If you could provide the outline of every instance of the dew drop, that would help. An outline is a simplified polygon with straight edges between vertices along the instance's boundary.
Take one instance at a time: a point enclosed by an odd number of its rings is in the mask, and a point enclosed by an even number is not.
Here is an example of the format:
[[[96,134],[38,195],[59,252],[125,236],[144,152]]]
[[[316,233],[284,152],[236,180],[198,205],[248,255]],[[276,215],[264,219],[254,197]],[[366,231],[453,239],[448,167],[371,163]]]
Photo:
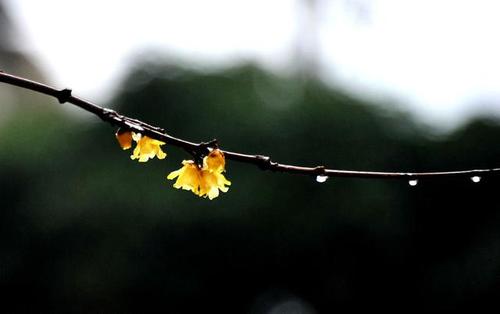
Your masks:
[[[323,183],[327,181],[328,177],[329,176],[319,175],[317,176],[316,177],[316,181],[320,183]]]
[[[472,177],[471,178],[472,182],[477,183],[481,181],[481,177],[479,176],[474,176]]]
[[[416,186],[418,184],[418,180],[416,179],[411,179],[413,180],[409,180],[408,183],[410,186]]]

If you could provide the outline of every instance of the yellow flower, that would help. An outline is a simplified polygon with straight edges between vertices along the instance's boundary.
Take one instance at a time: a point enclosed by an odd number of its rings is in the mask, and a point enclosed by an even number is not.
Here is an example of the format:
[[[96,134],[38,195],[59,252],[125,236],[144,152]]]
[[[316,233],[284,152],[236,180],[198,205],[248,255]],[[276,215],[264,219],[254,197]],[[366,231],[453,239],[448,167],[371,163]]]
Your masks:
[[[183,166],[181,169],[171,172],[166,178],[170,180],[177,178],[177,179],[173,186],[178,189],[180,188],[191,191],[195,194],[201,197],[207,197],[211,200],[219,196],[219,191],[227,192],[229,188],[227,186],[231,185],[231,182],[226,179],[222,172],[225,171],[225,160],[222,151],[215,149],[210,152],[203,160],[204,165],[201,169],[193,160],[185,160],[182,162]]]
[[[130,149],[132,145],[132,132],[130,131],[125,131],[121,129],[119,129],[116,133],[115,135],[118,142],[121,148],[124,150]]]
[[[200,196],[207,197],[211,200],[219,196],[219,190],[223,192],[227,192],[229,188],[227,186],[231,185],[231,182],[226,179],[222,173],[225,171],[225,160],[223,152],[218,149],[213,149],[208,155],[204,157],[203,162],[203,169],[201,169],[201,174],[200,189],[198,195]]]
[[[137,142],[137,144],[131,156],[132,160],[138,159],[139,162],[145,162],[155,157],[155,156],[159,159],[163,159],[166,157],[166,153],[161,150],[160,146],[166,144],[158,140],[153,139],[146,136],[143,136],[139,133],[132,133],[133,140]]]
[[[173,186],[178,189],[190,190],[194,193],[198,195],[199,188],[201,179],[201,173],[199,168],[193,161],[189,160],[185,160],[182,162],[183,166],[181,169],[171,172],[167,177],[168,180],[174,180],[177,176],[177,179]]]
[[[120,128],[115,135],[120,147],[124,150],[130,149],[132,146],[132,141],[138,142],[131,156],[132,160],[138,159],[139,162],[145,162],[155,157],[155,155],[159,159],[163,159],[166,157],[166,153],[163,152],[160,146],[165,144],[164,142],[150,138],[146,136],[142,136],[140,133],[136,133],[129,130],[124,130]]]
[[[224,154],[218,149],[213,149],[204,159],[203,161],[204,165],[203,169],[207,169],[213,172],[223,172],[225,167],[225,161]]]
[[[223,192],[227,192],[229,188],[225,185],[229,185],[232,183],[226,179],[222,173],[218,172],[213,172],[209,170],[201,170],[201,175],[200,188],[198,194],[200,196],[207,197],[211,200],[219,196],[219,190]]]

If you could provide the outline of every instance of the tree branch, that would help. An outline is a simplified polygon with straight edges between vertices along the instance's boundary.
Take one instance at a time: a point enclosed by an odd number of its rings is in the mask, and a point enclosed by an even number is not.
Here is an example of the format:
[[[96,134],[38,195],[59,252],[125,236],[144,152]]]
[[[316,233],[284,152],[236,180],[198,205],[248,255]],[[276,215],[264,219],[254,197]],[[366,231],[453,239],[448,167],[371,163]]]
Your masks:
[[[124,128],[181,148],[193,155],[199,154],[206,155],[210,149],[217,146],[217,140],[207,142],[195,143],[174,137],[166,133],[164,129],[143,122],[120,114],[113,110],[102,107],[77,97],[73,96],[70,89],[58,90],[50,86],[46,85],[0,71],[0,82],[16,86],[54,97],[61,103],[67,102],[77,106],[99,117],[104,121],[118,127]],[[226,159],[255,165],[264,170],[315,176],[336,177],[368,178],[416,180],[421,178],[448,177],[455,177],[470,178],[475,176],[480,177],[500,175],[500,168],[453,171],[427,172],[380,172],[328,169],[323,166],[309,167],[282,164],[272,161],[270,157],[261,155],[251,155],[223,150]]]

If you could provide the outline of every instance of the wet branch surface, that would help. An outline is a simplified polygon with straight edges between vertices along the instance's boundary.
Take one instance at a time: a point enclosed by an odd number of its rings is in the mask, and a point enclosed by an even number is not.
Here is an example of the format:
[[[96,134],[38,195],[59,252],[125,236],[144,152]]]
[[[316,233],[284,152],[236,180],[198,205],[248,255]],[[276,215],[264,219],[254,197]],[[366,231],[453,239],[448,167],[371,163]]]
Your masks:
[[[73,96],[70,89],[59,90],[47,85],[0,71],[0,82],[26,89],[54,97],[61,103],[70,103],[97,116],[114,126],[132,131],[183,149],[196,158],[207,154],[210,148],[218,147],[217,141],[213,140],[206,142],[195,143],[169,135],[164,129],[146,123],[120,114],[113,110],[99,106],[83,99]],[[269,156],[245,154],[220,149],[225,153],[226,159],[256,165],[261,169],[277,172],[300,174],[314,176],[389,179],[395,179],[414,180],[428,178],[445,178],[456,177],[460,178],[483,177],[500,175],[500,168],[430,172],[386,172],[364,171],[330,169],[323,166],[309,167],[283,164],[273,161]]]

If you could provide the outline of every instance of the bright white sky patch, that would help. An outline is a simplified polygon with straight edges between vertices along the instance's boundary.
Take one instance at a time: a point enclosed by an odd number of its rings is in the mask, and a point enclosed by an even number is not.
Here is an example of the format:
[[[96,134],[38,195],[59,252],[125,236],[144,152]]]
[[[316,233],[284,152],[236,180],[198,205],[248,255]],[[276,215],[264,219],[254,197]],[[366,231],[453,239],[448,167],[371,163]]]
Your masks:
[[[425,119],[441,123],[456,123],[467,114],[485,110],[500,113],[500,43],[497,32],[500,28],[500,2],[490,1],[401,1],[379,0],[371,4],[371,20],[369,24],[358,23],[333,16],[327,22],[325,34],[330,34],[332,41],[324,41],[326,58],[337,73],[332,72],[348,84],[355,85],[359,92],[363,88],[389,91],[409,101],[405,103]]]
[[[500,2],[489,0],[419,0],[339,0],[335,1],[321,0],[321,9],[317,18],[318,34],[317,52],[324,75],[362,95],[379,94],[398,99],[403,108],[414,112],[426,121],[448,126],[460,121],[469,114],[481,111],[500,114],[500,41],[497,34],[500,29]],[[58,85],[71,87],[81,95],[88,97],[105,94],[115,80],[130,67],[130,57],[147,48],[155,48],[183,59],[217,64],[242,59],[253,59],[276,68],[282,68],[291,62],[303,14],[297,0],[242,0],[116,1],[10,0],[8,4],[27,39],[27,47],[48,69]]]

